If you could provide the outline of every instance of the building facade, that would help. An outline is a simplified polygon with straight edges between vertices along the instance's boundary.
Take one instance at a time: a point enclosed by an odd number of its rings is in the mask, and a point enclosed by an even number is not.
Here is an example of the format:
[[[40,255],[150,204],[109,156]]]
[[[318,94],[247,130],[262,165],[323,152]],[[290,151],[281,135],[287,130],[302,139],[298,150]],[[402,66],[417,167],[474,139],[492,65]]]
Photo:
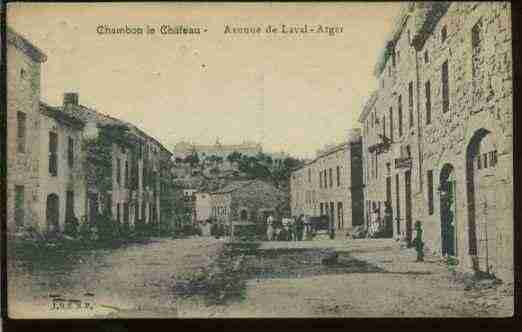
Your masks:
[[[111,117],[79,104],[78,93],[65,93],[63,105],[54,107],[40,102],[40,77],[41,65],[47,57],[26,39],[7,27],[7,54],[9,61],[7,68],[7,123],[9,129],[7,135],[7,222],[9,233],[30,227],[41,233],[63,232],[70,221],[95,223],[101,213],[132,228],[137,222],[159,224],[162,211],[167,211],[166,216],[173,214],[168,203],[172,200],[164,199],[171,191],[171,164],[172,154],[156,140],[133,125]]]
[[[254,156],[263,151],[262,147],[260,143],[246,141],[240,144],[230,145],[221,144],[218,139],[214,145],[204,145],[185,142],[180,142],[174,145],[173,150],[175,157],[183,158],[190,155],[195,152],[202,158],[211,156],[220,157],[224,159],[229,155],[235,152],[241,153],[243,155]]]
[[[269,215],[279,219],[289,214],[288,207],[288,195],[271,184],[267,182],[259,180],[246,180],[244,181],[234,181],[219,190],[212,192],[210,197],[211,211],[211,216],[220,224],[230,227],[233,225],[252,225],[262,230]]]
[[[84,169],[84,156],[81,146],[84,123],[77,119],[66,114],[58,109],[45,104],[41,102],[40,107],[39,135],[41,139],[39,144],[34,144],[39,150],[38,184],[40,189],[38,201],[42,202],[39,211],[39,228],[48,233],[66,231],[68,226],[84,221],[86,216],[86,185]]]
[[[360,118],[363,129],[365,199],[365,215],[389,202],[393,209],[394,235],[403,234],[411,242],[415,221],[422,221],[426,246],[435,253],[457,257],[462,268],[489,272],[506,279],[513,279],[513,218],[512,83],[511,10],[509,3],[489,3],[467,2],[435,3],[406,3],[397,20],[392,39],[388,42],[376,67],[376,73],[380,82],[379,88],[368,101]]]
[[[360,131],[354,128],[348,135],[348,140],[344,143],[318,151],[317,157],[300,168],[293,171],[290,178],[290,202],[292,215],[297,216],[301,215],[316,216],[327,215],[333,223],[335,229],[342,230],[349,230],[353,227],[363,223],[363,198],[362,175],[362,147]]]
[[[24,227],[31,227],[39,230],[41,224],[40,219],[43,202],[41,198],[38,181],[40,151],[34,142],[39,142],[40,101],[41,81],[41,64],[46,61],[46,55],[26,39],[7,27],[6,53],[10,65],[6,66],[7,84],[7,130],[6,152],[7,172],[6,176],[7,202],[7,230],[12,233]]]

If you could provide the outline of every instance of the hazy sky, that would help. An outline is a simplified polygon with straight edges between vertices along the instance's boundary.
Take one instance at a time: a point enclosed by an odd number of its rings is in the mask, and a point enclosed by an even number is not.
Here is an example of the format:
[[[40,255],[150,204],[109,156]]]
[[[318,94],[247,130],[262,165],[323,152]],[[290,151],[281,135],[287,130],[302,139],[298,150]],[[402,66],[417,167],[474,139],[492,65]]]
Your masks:
[[[48,59],[42,68],[42,99],[53,105],[61,104],[63,92],[78,92],[82,104],[133,123],[158,139],[169,149],[176,141],[189,140],[205,144],[214,143],[218,136],[223,144],[235,144],[245,140],[259,140],[267,151],[284,151],[309,158],[324,144],[341,141],[352,126],[359,126],[357,120],[364,99],[377,85],[371,72],[401,3],[305,3],[223,4],[181,3],[135,4],[115,3],[82,5],[78,4],[34,4],[10,3],[8,9],[8,24],[31,41],[48,55]],[[313,33],[293,35],[283,34],[233,35],[224,33],[225,24],[239,27],[294,25],[343,26],[343,32],[334,36]],[[104,24],[114,27],[129,26],[191,25],[208,29],[200,35],[148,35],[101,35],[96,32],[97,27]]]

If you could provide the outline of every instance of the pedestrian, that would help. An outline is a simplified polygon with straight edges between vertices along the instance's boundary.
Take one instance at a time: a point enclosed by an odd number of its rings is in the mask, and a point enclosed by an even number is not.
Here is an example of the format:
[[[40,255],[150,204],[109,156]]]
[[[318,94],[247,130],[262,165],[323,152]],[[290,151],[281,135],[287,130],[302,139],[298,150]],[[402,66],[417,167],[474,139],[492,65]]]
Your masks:
[[[386,201],[385,203],[384,220],[385,236],[390,238],[393,237],[393,228],[392,217],[393,219],[391,204],[390,202]]]
[[[423,231],[422,230],[422,226],[420,221],[416,221],[415,226],[416,232],[416,236],[414,240],[414,243],[417,254],[417,262],[421,262],[424,261],[424,254],[423,250],[424,244],[422,240],[422,235]]]
[[[297,220],[296,226],[297,238],[298,241],[302,241],[303,240],[304,222],[304,216],[302,213]]]
[[[305,215],[304,218],[304,229],[305,237],[306,239],[309,235],[310,231],[310,217],[307,215]]]
[[[266,222],[267,224],[267,230],[266,232],[268,241],[270,241],[274,240],[274,219],[272,215],[269,215]]]

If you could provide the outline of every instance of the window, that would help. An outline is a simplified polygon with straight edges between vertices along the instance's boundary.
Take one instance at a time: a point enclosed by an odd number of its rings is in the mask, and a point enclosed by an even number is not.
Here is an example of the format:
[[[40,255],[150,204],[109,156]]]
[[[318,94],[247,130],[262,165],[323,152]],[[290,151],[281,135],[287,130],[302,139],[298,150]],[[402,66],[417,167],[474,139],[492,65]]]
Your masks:
[[[53,132],[49,132],[49,171],[50,175],[55,176],[57,176],[58,172],[58,158],[57,154],[58,146],[58,138],[57,134]]]
[[[248,215],[247,210],[243,210],[245,209],[241,210],[240,215],[240,220],[243,221],[247,221]]]
[[[118,203],[116,204],[117,214],[117,222],[120,222],[120,203]]]
[[[444,25],[441,29],[441,42],[444,43],[446,41],[447,37],[447,27]]]
[[[124,184],[125,188],[128,188],[129,178],[129,165],[127,160],[125,161],[124,178]]]
[[[490,167],[494,167],[497,163],[497,151],[495,150],[490,152],[489,153]]]
[[[325,169],[323,174],[324,184],[324,188],[328,188],[327,170]]]
[[[322,171],[320,171],[319,174],[319,187],[322,188],[323,182],[322,175]]]
[[[429,55],[427,50],[425,50],[424,55],[424,60],[425,64],[428,64],[429,62]]]
[[[399,174],[397,173],[395,177],[395,181],[396,207],[396,212],[397,220],[400,220],[401,213],[400,196],[400,189]]]
[[[308,182],[311,183],[311,169],[308,169]]]
[[[337,181],[337,185],[339,188],[340,184],[340,168],[338,165],[336,168]]]
[[[383,137],[386,137],[386,119],[385,115],[383,115],[382,122],[382,133]]]
[[[15,188],[15,224],[18,228],[24,225],[25,210],[24,206],[25,204],[25,197],[24,186],[18,185],[16,185]]]
[[[329,186],[330,188],[333,187],[333,175],[332,168],[329,168]]]
[[[413,82],[410,81],[408,87],[409,106],[409,124],[410,128],[412,128],[414,124],[414,120],[413,111],[414,104],[413,87]]]
[[[399,137],[401,137],[403,133],[403,126],[402,122],[403,118],[402,111],[402,97],[403,96],[399,95],[398,100],[398,125]]]
[[[488,160],[487,153],[484,153],[483,156],[483,164],[484,166],[482,167],[487,168],[488,166]]]
[[[434,203],[433,199],[434,197],[433,178],[433,170],[428,170],[427,173],[427,180],[428,188],[427,186],[428,194],[428,210],[430,216],[434,213]]]
[[[477,168],[480,169],[482,168],[481,157],[481,155],[477,155]]]
[[[117,184],[120,185],[121,183],[121,162],[120,158],[117,158],[116,161],[116,169],[117,173],[116,176]]]
[[[472,42],[472,77],[475,78],[479,77],[481,66],[480,60],[481,54],[481,39],[482,21],[481,19],[472,27],[472,34],[471,38]],[[476,86],[478,82],[474,82]]]
[[[449,96],[449,92],[448,71],[448,62],[447,60],[443,63],[441,71],[442,79],[442,98],[443,103],[442,108],[443,106],[443,112],[447,112],[449,109],[449,102],[450,104]]]
[[[428,82],[425,82],[425,95],[426,101],[425,99],[426,106],[425,104],[426,112],[426,124],[430,124],[431,122],[431,92],[430,81],[426,81]]]
[[[375,178],[378,178],[378,154],[376,153],[374,153],[374,164]]]
[[[26,70],[22,68],[21,70],[20,68],[20,76],[22,79],[26,79],[27,75],[27,74]]]
[[[72,137],[69,137],[68,140],[68,164],[70,168],[72,168],[74,164],[74,141]]]
[[[411,46],[411,33],[409,29],[407,31],[408,42]]]
[[[18,152],[23,153],[25,152],[26,138],[26,114],[23,112],[17,112],[17,131],[18,129],[17,138],[17,148]]]
[[[74,191],[68,190],[66,193],[66,218],[69,218],[74,217]]]
[[[389,109],[389,113],[390,133],[390,140],[393,141],[394,130],[393,121],[393,110],[391,106]]]

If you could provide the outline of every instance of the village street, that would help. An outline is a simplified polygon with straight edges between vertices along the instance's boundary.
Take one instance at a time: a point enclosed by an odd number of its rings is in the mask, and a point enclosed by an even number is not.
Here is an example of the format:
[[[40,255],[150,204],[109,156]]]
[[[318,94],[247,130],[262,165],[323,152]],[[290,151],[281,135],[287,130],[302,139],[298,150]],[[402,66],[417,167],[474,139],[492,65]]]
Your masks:
[[[388,239],[378,240],[317,239],[313,241],[293,242],[266,242],[249,246],[255,250],[243,251],[240,272],[245,282],[236,287],[242,287],[242,296],[231,298],[222,303],[208,304],[204,295],[182,296],[176,294],[174,285],[193,273],[206,270],[225,248],[225,241],[211,238],[195,237],[186,239],[155,239],[147,243],[133,244],[112,250],[100,249],[68,256],[66,264],[55,264],[48,256],[44,263],[18,261],[9,263],[12,275],[8,282],[10,317],[18,317],[30,312],[32,317],[60,318],[71,317],[133,317],[337,317],[508,316],[513,312],[513,285],[496,285],[486,284],[481,287],[473,287],[453,277],[446,266],[434,257],[426,257],[426,262],[416,263],[414,251],[400,248],[397,242]],[[320,263],[326,249],[338,252],[338,263],[329,266]],[[53,309],[53,297],[63,299],[61,308],[56,302]]]

